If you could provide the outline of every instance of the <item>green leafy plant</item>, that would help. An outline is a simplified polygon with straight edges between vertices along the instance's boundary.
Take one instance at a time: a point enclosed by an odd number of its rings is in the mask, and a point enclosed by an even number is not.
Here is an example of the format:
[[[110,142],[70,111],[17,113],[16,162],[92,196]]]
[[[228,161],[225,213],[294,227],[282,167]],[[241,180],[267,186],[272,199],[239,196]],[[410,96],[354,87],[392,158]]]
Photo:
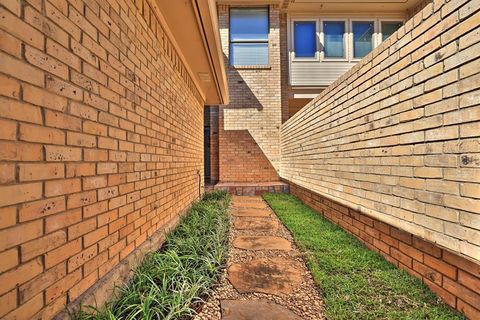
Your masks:
[[[141,264],[135,271],[133,278],[127,285],[118,288],[116,296],[102,308],[97,308],[90,306],[84,306],[71,317],[78,320],[101,319],[185,319],[195,314],[195,309],[209,292],[216,281],[225,262],[228,254],[228,238],[229,224],[228,207],[231,199],[227,192],[215,191],[204,195],[201,201],[194,203],[191,208],[175,229],[168,235],[164,244],[159,251],[147,255]]]
[[[280,194],[265,194],[264,198],[293,235],[296,243],[305,255],[307,264],[313,275],[315,281],[322,292],[324,299],[326,317],[331,320],[344,319],[446,319],[464,319],[459,313],[451,309],[429,290],[420,280],[397,268],[375,252],[368,249],[354,237],[336,225],[330,222],[292,195]]]

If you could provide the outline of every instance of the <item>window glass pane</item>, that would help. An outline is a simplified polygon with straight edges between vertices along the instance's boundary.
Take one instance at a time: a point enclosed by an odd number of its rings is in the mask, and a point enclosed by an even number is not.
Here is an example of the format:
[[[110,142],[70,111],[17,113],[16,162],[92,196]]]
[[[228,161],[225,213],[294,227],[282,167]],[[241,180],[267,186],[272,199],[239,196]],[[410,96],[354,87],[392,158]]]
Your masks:
[[[268,8],[232,8],[230,11],[230,41],[245,40],[268,40]]]
[[[345,57],[344,50],[345,23],[342,21],[323,21],[324,43],[324,47],[325,57],[338,57],[342,58]]]
[[[230,50],[230,61],[231,65],[242,66],[268,65],[268,43],[231,43]]]
[[[368,54],[373,48],[373,40],[374,26],[374,22],[352,22],[353,34],[353,44],[354,58],[361,58]]]
[[[294,37],[295,57],[314,57],[316,50],[316,23],[313,21],[299,21],[294,23]]]
[[[402,26],[404,24],[401,22],[383,22],[381,23],[382,41],[384,41],[388,38]]]

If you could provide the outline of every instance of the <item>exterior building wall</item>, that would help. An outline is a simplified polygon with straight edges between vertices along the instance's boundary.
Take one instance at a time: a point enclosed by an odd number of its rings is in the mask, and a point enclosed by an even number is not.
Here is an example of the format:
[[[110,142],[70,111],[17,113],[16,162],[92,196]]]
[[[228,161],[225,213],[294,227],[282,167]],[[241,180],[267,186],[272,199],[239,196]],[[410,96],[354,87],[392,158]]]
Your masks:
[[[473,262],[477,267],[480,262],[480,144],[480,107],[479,103],[480,75],[479,37],[480,9],[470,1],[439,1],[428,4],[393,35],[284,124],[282,128],[282,161],[280,175],[284,179],[334,203],[339,207],[350,209],[417,237]],[[460,299],[455,302],[457,308],[476,312],[480,301],[478,277],[469,281],[473,288],[463,283],[456,271],[442,280],[449,286],[446,290]],[[468,299],[460,294],[461,289],[469,293]],[[424,263],[424,257],[419,255],[417,262]],[[397,261],[411,267],[409,263],[402,262],[399,254]],[[347,218],[344,224],[355,222]]]
[[[93,286],[99,290],[89,291],[90,303],[103,301],[110,296],[113,282],[118,284],[148,249],[157,249],[165,232],[200,194],[203,169],[203,102],[179,57],[160,24],[155,7],[149,0],[81,1],[40,1],[3,1],[0,8],[0,317],[6,319],[50,319],[69,303],[81,301],[85,291]]]
[[[380,41],[380,26],[379,22],[385,20],[396,20],[401,21],[408,20],[427,5],[433,0],[424,0],[407,10],[382,11],[366,14],[361,12],[357,12],[354,8],[344,12],[334,11],[322,11],[322,13],[313,13],[309,11],[301,12],[285,12],[281,12],[281,26],[280,30],[281,38],[281,58],[282,80],[282,123],[287,120],[313,99],[300,98],[296,97],[307,94],[311,96],[317,95],[344,73],[356,64],[357,60],[347,61],[327,61],[323,60],[313,61],[290,61],[290,53],[293,49],[292,39],[293,35],[289,33],[288,24],[297,19],[311,19],[321,23],[321,19],[325,18],[351,20],[357,17],[361,20],[369,19],[376,20],[377,24],[375,38]],[[346,44],[346,51],[348,55],[352,55],[350,40],[352,36],[349,24]]]
[[[282,117],[280,68],[280,24],[279,9],[277,5],[270,5],[269,10],[270,25],[269,42],[269,67],[249,67],[235,68],[229,66],[229,5],[219,5],[218,9],[220,33],[225,60],[230,96],[230,105],[219,106],[219,175],[220,181],[229,182],[254,182],[279,181],[277,171],[280,164],[280,128]]]

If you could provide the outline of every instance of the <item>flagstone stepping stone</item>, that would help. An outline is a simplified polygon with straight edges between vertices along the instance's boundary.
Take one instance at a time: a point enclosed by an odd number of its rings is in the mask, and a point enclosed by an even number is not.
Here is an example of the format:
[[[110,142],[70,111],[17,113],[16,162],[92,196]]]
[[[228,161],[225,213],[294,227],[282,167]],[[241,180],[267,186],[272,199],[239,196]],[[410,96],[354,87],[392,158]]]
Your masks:
[[[267,203],[260,197],[248,197],[242,196],[240,197],[236,197],[232,199],[232,206],[237,207],[267,207]]]
[[[272,231],[272,232],[276,231],[278,227],[278,223],[274,220],[269,219],[249,218],[238,218],[234,223],[234,228],[238,230],[255,230]]]
[[[240,249],[255,250],[291,250],[291,243],[286,239],[281,237],[271,236],[237,236],[233,242],[233,246]]]
[[[235,208],[231,210],[232,215],[236,216],[247,217],[266,217],[271,215],[271,211],[267,209],[249,208]]]
[[[263,199],[261,197],[257,196],[233,196],[232,199],[235,202],[241,202],[258,201],[263,201]]]
[[[259,196],[233,196],[232,201],[237,202],[255,202],[264,201],[262,200],[264,199]]]
[[[271,319],[280,320],[301,320],[301,318],[286,308],[274,303],[268,302],[265,300],[221,300],[221,306],[222,320],[273,320]]]
[[[282,258],[274,258],[270,259],[255,259],[245,263],[233,264],[228,269],[228,279],[239,293],[256,292],[271,294],[275,295],[288,294],[292,293],[295,288],[299,286],[302,280],[302,275],[300,269],[294,260]]]
[[[257,201],[241,202],[237,202],[233,201],[232,203],[232,207],[235,208],[266,208],[268,207],[266,203],[263,201]]]

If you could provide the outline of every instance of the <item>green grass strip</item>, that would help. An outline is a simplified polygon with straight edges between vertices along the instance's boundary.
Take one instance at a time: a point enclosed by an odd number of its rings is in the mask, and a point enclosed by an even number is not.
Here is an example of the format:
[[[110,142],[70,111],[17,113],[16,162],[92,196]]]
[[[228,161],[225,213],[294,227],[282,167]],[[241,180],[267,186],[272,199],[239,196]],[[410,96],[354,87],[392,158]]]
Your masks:
[[[133,278],[126,286],[119,288],[117,295],[101,309],[90,306],[84,307],[71,318],[80,320],[99,319],[186,319],[196,313],[192,307],[202,302],[201,298],[208,294],[212,286],[216,282],[221,270],[224,266],[228,253],[228,239],[229,223],[228,208],[230,201],[230,197],[226,192],[217,191],[204,194],[202,201],[194,203],[192,207],[181,221],[174,231],[169,234],[161,250],[147,255],[141,264],[135,271]]]
[[[313,275],[315,281],[323,295],[325,306],[325,312],[328,319],[438,319],[465,319],[462,315],[447,306],[418,279],[410,275],[405,271],[397,268],[375,252],[370,250],[360,243],[357,239],[304,204],[297,198],[291,195],[283,194],[265,194],[264,198],[293,235],[296,243],[305,255],[307,264]]]

